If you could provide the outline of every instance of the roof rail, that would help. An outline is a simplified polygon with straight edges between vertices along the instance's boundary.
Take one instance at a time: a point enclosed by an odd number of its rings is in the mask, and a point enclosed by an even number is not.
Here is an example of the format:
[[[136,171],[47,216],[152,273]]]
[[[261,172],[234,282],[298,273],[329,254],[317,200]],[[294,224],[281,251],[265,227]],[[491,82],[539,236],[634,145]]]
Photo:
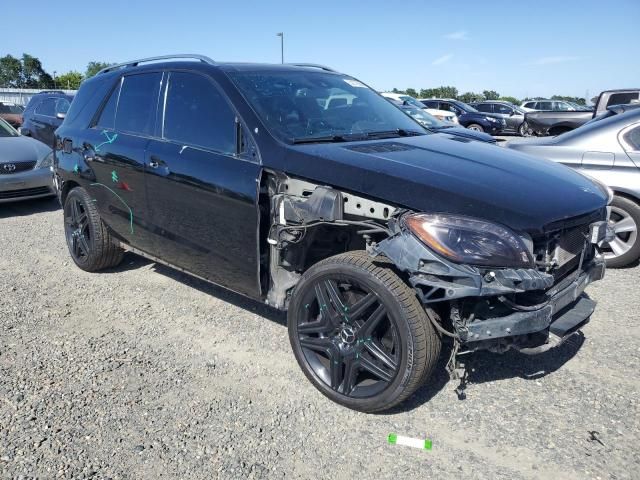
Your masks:
[[[287,65],[302,67],[308,67],[321,69],[330,72],[338,73],[337,71],[327,66],[311,63],[288,63]]]
[[[99,71],[96,75],[98,75],[112,71],[121,68],[132,67],[139,66],[137,64],[162,60],[179,59],[195,59],[213,66],[215,63],[212,59],[204,55],[192,54],[175,54],[173,55],[168,55],[145,58],[126,62],[109,66]]]

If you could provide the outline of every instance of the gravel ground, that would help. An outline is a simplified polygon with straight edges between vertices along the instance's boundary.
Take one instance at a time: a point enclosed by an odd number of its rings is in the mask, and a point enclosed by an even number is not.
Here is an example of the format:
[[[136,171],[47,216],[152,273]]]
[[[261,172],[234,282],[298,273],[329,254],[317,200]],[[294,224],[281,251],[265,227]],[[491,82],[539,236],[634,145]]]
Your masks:
[[[290,351],[283,314],[130,254],[119,268],[99,274],[83,273],[70,262],[62,233],[61,212],[52,200],[0,206],[0,478],[331,478],[512,478],[613,479],[638,478],[640,429],[638,365],[640,361],[638,305],[640,294],[640,267],[607,272],[607,278],[586,290],[600,304],[582,336],[538,357],[481,353],[465,356],[471,377],[464,401],[459,399],[443,368],[410,401],[389,415],[363,415],[336,405],[317,392],[302,375]],[[389,432],[433,440],[433,451],[422,451],[385,443]]]

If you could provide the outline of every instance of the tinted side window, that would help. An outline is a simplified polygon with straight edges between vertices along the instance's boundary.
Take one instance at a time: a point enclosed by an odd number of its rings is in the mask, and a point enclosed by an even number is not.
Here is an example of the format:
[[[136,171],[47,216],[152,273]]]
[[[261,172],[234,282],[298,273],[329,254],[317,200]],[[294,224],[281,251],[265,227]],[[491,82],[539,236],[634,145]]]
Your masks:
[[[121,83],[119,82],[117,86],[112,91],[106,104],[105,104],[96,124],[96,126],[106,129],[111,129],[111,130],[115,128],[115,116],[118,99],[120,92],[120,87]]]
[[[504,114],[509,115],[513,112],[512,108],[506,105],[500,104],[494,104],[494,112],[500,114]]]
[[[478,110],[478,111],[488,113],[492,113],[492,104],[479,104],[474,107]]]
[[[151,135],[154,130],[158,95],[161,78],[161,73],[148,73],[146,74],[131,75],[124,77],[118,101],[115,123],[115,130],[146,135]]]
[[[438,109],[438,102],[436,101],[426,101],[422,103],[428,108],[434,109]]]
[[[623,104],[627,104],[631,102],[631,100],[638,100],[639,96],[638,92],[628,92],[626,93],[616,93],[611,95],[607,103],[607,106],[614,105]]]
[[[57,99],[55,111],[57,113],[65,113],[65,115],[68,111],[70,106],[70,102],[66,99],[65,98]]]
[[[185,144],[190,144],[225,153],[235,153],[235,115],[223,96],[215,86],[205,77],[197,74],[172,72],[169,78],[164,121],[163,137],[170,140]]]
[[[42,101],[36,108],[35,113],[42,115],[51,116],[51,117],[55,116],[56,99],[51,98],[47,98]]]
[[[551,102],[547,101],[542,101],[544,102],[538,102],[537,105],[537,109],[542,110],[551,110],[551,106],[552,108]]]

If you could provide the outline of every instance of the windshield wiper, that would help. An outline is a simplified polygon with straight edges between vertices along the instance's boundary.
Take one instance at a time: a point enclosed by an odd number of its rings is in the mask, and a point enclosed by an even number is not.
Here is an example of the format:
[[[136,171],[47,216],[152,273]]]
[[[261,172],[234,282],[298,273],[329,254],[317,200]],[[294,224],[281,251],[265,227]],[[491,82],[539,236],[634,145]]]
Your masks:
[[[329,143],[344,142],[348,140],[342,135],[328,135],[330,136],[308,137],[292,138],[291,141],[294,144],[317,143]]]
[[[424,132],[422,132],[411,130],[407,130],[399,128],[392,130],[380,131],[366,132],[365,134],[366,138],[378,138],[390,136],[403,136],[401,137],[424,135]]]

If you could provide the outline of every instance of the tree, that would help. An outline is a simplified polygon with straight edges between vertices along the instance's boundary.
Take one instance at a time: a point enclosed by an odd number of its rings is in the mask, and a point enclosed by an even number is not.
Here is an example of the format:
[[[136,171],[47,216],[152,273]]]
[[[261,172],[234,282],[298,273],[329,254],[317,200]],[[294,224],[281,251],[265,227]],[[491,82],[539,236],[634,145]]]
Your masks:
[[[67,89],[74,90],[78,89],[83,79],[82,73],[75,71],[71,71],[61,75],[56,78],[56,83],[57,87]]]
[[[554,95],[550,98],[553,100],[562,100],[571,102],[576,103],[580,105],[586,105],[586,101],[584,98],[578,97],[566,96],[558,95]]]
[[[450,86],[442,86],[439,88],[440,92],[440,96],[443,98],[447,98],[456,99],[458,96],[458,92],[457,88]]]
[[[464,103],[468,103],[476,101],[480,101],[484,100],[484,98],[483,94],[471,92],[466,92],[458,96],[458,99]]]
[[[500,96],[498,92],[491,90],[486,90],[482,92],[486,100],[496,100],[501,97]]]
[[[510,96],[503,96],[498,99],[501,101],[508,102],[513,104],[515,105],[519,105],[520,103],[520,102],[517,98]]]
[[[46,72],[45,72],[39,59],[28,54],[23,54],[21,60],[10,55],[0,58],[0,85],[4,87],[13,88],[54,88],[54,83],[52,77]]]
[[[114,64],[103,62],[92,61],[88,63],[85,74],[85,79],[86,79],[90,78],[95,75],[101,70]]]
[[[418,93],[415,89],[411,88],[407,88],[405,92],[406,92],[406,94],[415,98],[416,97],[418,97]]]
[[[439,89],[435,88],[432,88],[428,89],[421,89],[419,93],[419,97],[422,98],[435,98],[440,97],[440,93]]]

